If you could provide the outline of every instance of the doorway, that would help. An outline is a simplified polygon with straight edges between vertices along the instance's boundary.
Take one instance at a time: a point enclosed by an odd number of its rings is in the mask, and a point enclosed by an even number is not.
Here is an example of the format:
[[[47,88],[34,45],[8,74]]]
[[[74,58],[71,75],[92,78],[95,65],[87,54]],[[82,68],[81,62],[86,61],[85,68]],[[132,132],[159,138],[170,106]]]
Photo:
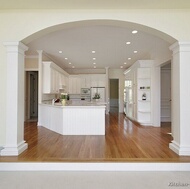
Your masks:
[[[110,112],[119,112],[119,79],[110,79]]]
[[[38,72],[36,71],[27,71],[26,74],[26,87],[25,110],[25,116],[27,120],[35,120],[36,122],[38,115]]]
[[[169,63],[161,67],[161,122],[171,122],[171,63]]]

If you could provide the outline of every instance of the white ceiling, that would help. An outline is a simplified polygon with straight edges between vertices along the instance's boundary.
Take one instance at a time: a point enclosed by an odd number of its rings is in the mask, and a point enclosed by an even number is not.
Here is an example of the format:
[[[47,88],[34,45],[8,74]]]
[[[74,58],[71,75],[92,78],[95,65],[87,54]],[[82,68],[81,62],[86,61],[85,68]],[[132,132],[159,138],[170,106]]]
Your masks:
[[[188,0],[0,0],[0,9],[186,9],[190,8],[190,1]]]
[[[160,38],[144,32],[138,30],[138,34],[132,34],[133,29],[129,28],[110,25],[98,25],[96,22],[96,25],[87,25],[77,24],[77,27],[67,28],[63,29],[59,31],[53,32],[35,40],[27,44],[29,51],[25,54],[30,55],[35,55],[37,50],[42,50],[55,62],[60,66],[65,69],[72,68],[73,65],[77,69],[93,69],[95,65],[97,69],[101,69],[106,67],[115,68],[120,68],[122,65],[124,69],[128,68],[128,67],[137,60],[142,59],[152,59],[150,58],[163,59],[161,57],[171,53],[169,50],[170,43],[165,41]],[[132,43],[129,45],[125,44],[129,41]],[[93,54],[92,52],[93,50],[97,51]],[[62,54],[59,54],[59,51],[62,51]],[[135,50],[138,53],[134,53]],[[69,58],[66,61],[65,58]],[[94,57],[97,60],[93,60]],[[127,59],[131,57],[131,60]],[[162,52],[165,54],[163,56]]]
[[[98,70],[106,67],[115,68],[120,68],[122,65],[125,70],[137,60],[142,59],[158,59],[162,60],[165,55],[169,57],[171,56],[171,52],[169,50],[169,46],[171,45],[171,41],[166,41],[149,32],[147,28],[145,30],[141,27],[141,31],[137,26],[138,32],[137,34],[131,34],[132,30],[137,29],[134,27],[128,27],[127,22],[124,28],[117,24],[104,24],[96,22],[96,24],[76,24],[75,27],[65,27],[58,31],[53,32],[25,44],[30,48],[26,55],[35,55],[37,50],[42,50],[54,61],[60,66],[65,69],[69,69],[75,66],[75,69],[94,69],[94,65]],[[6,0],[8,1],[0,0],[0,9],[76,9],[149,9],[147,8],[156,9],[163,9],[190,8],[190,0],[120,0],[98,0],[94,1],[90,0],[32,0]],[[126,45],[127,40],[131,42],[131,45]],[[92,54],[92,50],[96,50],[96,54]],[[61,50],[62,54],[57,53]],[[68,57],[68,61],[64,59]],[[96,61],[92,59],[96,57]],[[131,61],[127,59],[131,57]],[[139,52],[134,53],[135,50]],[[92,64],[96,62],[96,65]]]

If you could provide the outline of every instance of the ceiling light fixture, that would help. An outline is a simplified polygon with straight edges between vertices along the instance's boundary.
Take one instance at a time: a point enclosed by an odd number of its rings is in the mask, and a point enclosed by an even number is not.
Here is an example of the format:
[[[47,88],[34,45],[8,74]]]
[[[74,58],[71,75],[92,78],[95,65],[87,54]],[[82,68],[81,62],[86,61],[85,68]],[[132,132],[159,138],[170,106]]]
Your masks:
[[[72,66],[72,68],[75,68],[75,66]]]
[[[62,51],[60,49],[59,54],[62,54]]]
[[[93,64],[95,65],[97,63],[94,62]]]
[[[123,68],[123,66],[120,66],[120,68]]]
[[[137,51],[134,51],[134,53],[137,53]]]
[[[97,52],[93,50],[92,53],[93,53]]]
[[[68,58],[65,58],[65,60],[68,60]]]
[[[127,45],[131,44],[131,42],[127,41],[129,42],[126,42]]]
[[[71,64],[71,62],[68,63]]]
[[[128,63],[124,62],[125,65]]]
[[[131,60],[131,58],[128,58],[128,60]]]
[[[93,67],[96,68],[96,66]]]
[[[93,60],[96,60],[96,58],[93,58]]]
[[[132,33],[135,34],[139,32],[137,30],[133,30]]]

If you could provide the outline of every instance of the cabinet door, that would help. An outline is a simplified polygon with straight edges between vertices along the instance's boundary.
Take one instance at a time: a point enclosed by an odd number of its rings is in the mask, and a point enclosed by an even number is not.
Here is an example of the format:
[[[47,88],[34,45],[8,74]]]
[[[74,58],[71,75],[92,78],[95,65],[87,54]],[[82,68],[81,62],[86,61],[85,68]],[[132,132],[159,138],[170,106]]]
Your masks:
[[[106,84],[105,79],[105,75],[103,74],[99,74],[97,78],[98,83],[98,87],[105,87],[105,82]]]
[[[81,90],[81,80],[79,76],[73,76],[69,77],[69,93],[72,94],[80,94]]]
[[[51,69],[51,93],[59,93],[59,88],[60,80],[60,76],[59,72],[54,69]]]
[[[50,87],[51,91],[50,89],[50,93],[55,93],[56,89],[55,86],[54,82],[55,84],[56,74],[54,69],[51,69],[50,73],[51,71],[51,75],[50,79],[51,77]]]
[[[80,75],[81,83],[81,88],[86,88],[86,75]]]
[[[94,75],[91,75],[91,87],[98,87],[98,78],[96,74],[92,74]]]

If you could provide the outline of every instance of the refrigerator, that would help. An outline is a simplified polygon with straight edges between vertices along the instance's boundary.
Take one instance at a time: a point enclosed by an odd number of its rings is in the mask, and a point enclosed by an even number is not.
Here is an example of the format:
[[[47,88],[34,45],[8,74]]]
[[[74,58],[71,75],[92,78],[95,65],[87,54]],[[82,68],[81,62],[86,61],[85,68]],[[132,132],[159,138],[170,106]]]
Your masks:
[[[99,103],[100,102],[106,102],[106,101],[105,97],[106,99],[105,92],[105,87],[91,87],[91,101],[93,101],[93,99],[96,93],[100,95]]]

